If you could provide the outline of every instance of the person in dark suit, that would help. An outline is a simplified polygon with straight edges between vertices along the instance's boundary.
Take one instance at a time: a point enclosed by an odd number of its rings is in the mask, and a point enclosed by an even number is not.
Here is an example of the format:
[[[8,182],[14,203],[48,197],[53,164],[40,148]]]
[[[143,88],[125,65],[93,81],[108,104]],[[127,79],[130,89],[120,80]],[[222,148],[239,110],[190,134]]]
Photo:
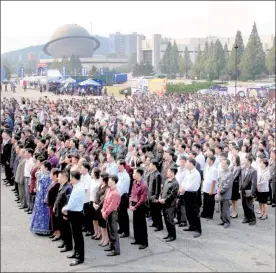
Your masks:
[[[72,187],[70,183],[69,182],[69,173],[66,171],[62,171],[58,176],[58,181],[60,184],[60,186],[57,197],[54,204],[53,211],[55,217],[60,228],[60,232],[62,236],[53,238],[53,241],[56,241],[62,239],[63,243],[57,248],[65,248],[60,251],[65,252],[71,250],[72,250],[72,235],[70,225],[68,219],[64,218],[62,213],[62,209],[68,202],[70,195],[72,191]]]
[[[256,218],[254,210],[254,199],[256,191],[257,185],[257,172],[251,165],[253,160],[253,156],[247,155],[245,161],[245,166],[242,171],[241,176],[240,186],[242,198],[242,204],[244,212],[244,219],[242,223],[249,223],[249,225],[255,225],[256,223]]]
[[[32,149],[34,151],[36,147],[36,143],[35,145],[34,140],[32,133],[33,132],[29,129],[25,129],[24,132],[26,139],[25,138],[24,148],[27,149]]]
[[[150,169],[151,173],[148,177],[148,182],[149,190],[148,194],[150,211],[153,223],[151,226],[156,228],[155,229],[154,231],[159,231],[163,229],[163,223],[161,211],[161,206],[159,202],[158,201],[161,191],[161,186],[162,180],[161,175],[157,168],[159,163],[156,159],[152,159],[150,165]]]
[[[58,176],[60,172],[60,170],[58,169],[53,169],[52,168],[50,177],[51,179],[51,183],[48,189],[47,198],[46,197],[46,202],[49,208],[50,212],[50,229],[53,233],[54,234],[50,236],[50,238],[59,237],[60,235],[60,230],[58,226],[58,222],[55,217],[53,213],[53,209],[59,190],[60,185],[58,181]]]
[[[2,134],[3,142],[3,148],[1,158],[1,162],[4,166],[5,175],[6,177],[6,181],[5,185],[10,186],[12,185],[12,170],[10,167],[11,152],[12,150],[11,134],[10,130],[6,129],[5,129]]]
[[[175,166],[170,166],[167,170],[167,179],[164,184],[162,191],[161,198],[159,201],[160,204],[163,204],[163,214],[168,234],[167,236],[162,239],[165,239],[167,243],[168,242],[174,241],[176,238],[176,230],[174,220],[175,213],[176,207],[177,195],[178,197],[179,184],[175,178],[175,176],[177,172],[177,167]]]

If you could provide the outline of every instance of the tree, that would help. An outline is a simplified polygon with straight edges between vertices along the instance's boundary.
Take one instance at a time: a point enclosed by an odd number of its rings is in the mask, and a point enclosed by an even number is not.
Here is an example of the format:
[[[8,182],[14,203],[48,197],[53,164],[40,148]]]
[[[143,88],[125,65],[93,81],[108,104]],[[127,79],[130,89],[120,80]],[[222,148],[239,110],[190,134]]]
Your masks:
[[[172,64],[171,57],[172,46],[170,40],[168,43],[162,59],[161,58],[160,67],[161,73],[167,74],[171,74],[172,73],[172,69],[171,64]]]
[[[58,69],[60,72],[62,69],[62,65],[63,67],[62,62],[60,62],[56,59],[54,59],[52,64],[50,64],[50,68],[53,69]]]
[[[275,63],[275,36],[274,39],[273,46],[270,50],[267,55],[266,60],[266,67],[268,71],[271,75],[275,75],[275,68],[276,70]]]
[[[229,74],[231,77],[231,79],[236,79],[236,53],[237,55],[237,76],[239,79],[239,75],[241,74],[241,72],[239,68],[242,57],[244,53],[244,45],[242,36],[241,31],[237,31],[234,44],[233,45],[229,58],[228,67]],[[237,44],[238,48],[236,50],[235,47]]]
[[[188,52],[188,48],[189,47],[185,46],[184,53],[184,72],[186,76],[186,79],[188,75],[189,76],[191,69],[193,64],[191,60],[189,50]]]
[[[78,56],[72,55],[69,61],[68,68],[70,74],[72,75],[76,75],[76,76],[81,74],[82,69],[82,65],[80,60]]]
[[[214,58],[214,70],[216,79],[219,79],[222,73],[225,68],[226,65],[225,54],[223,47],[219,39],[217,39],[214,45],[213,60]]]
[[[266,58],[265,53],[263,49],[262,43],[258,34],[257,30],[256,23],[254,22],[252,30],[240,64],[239,67],[241,69],[241,73],[242,77],[246,80],[250,78],[254,81],[255,81],[256,77],[261,75],[266,72],[266,65],[265,67]]]
[[[6,79],[9,80],[10,80],[11,76],[11,67],[9,61],[6,59],[2,60],[1,58],[1,66],[6,69],[5,70]],[[1,75],[2,77],[2,72]],[[5,79],[0,79],[3,80]]]
[[[94,76],[98,71],[97,67],[96,67],[93,65],[89,71],[89,73],[88,71],[89,76]]]
[[[200,44],[199,44],[197,49],[197,53],[196,58],[194,63],[193,68],[191,72],[193,78],[197,77],[197,79],[200,79],[201,78],[202,70],[202,62],[203,54],[200,47]]]
[[[179,73],[179,54],[178,47],[175,41],[174,41],[171,51],[171,57],[170,55],[171,63],[171,74],[175,74],[174,75]]]
[[[215,66],[216,68],[215,50],[215,46],[212,40],[209,46],[208,51],[207,58],[205,62],[205,67],[206,79],[207,79],[211,82],[216,77],[216,73]]]
[[[204,46],[204,50],[202,54],[201,62],[200,66],[202,71],[201,74],[202,72],[202,78],[207,78],[206,68],[206,64],[208,60],[209,54],[208,56],[209,52],[209,45],[207,39]]]
[[[146,62],[146,63],[137,64],[137,62],[135,65],[133,69],[133,74],[132,72],[133,77],[148,76],[152,76],[156,73],[155,72],[154,68],[151,63]]]

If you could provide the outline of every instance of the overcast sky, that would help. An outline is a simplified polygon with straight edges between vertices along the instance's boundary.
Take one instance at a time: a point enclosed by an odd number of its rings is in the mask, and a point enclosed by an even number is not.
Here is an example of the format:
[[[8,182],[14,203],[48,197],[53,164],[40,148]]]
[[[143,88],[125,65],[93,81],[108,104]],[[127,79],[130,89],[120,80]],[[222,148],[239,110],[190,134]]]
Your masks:
[[[159,33],[166,37],[175,38],[204,37],[211,35],[223,37],[234,37],[237,30],[241,30],[243,36],[249,36],[255,20],[260,35],[275,35],[275,1],[213,1],[196,2],[180,1],[169,1],[165,2],[157,1],[146,1],[142,2],[136,1],[86,2],[78,1],[72,2],[48,1],[1,1],[1,53],[33,45],[46,43],[50,38],[54,30],[61,25],[66,24],[78,24],[85,28],[91,33],[91,21],[92,23],[92,33],[95,34],[108,37],[109,34],[119,31],[125,33],[137,32],[145,35],[150,38],[153,33]]]

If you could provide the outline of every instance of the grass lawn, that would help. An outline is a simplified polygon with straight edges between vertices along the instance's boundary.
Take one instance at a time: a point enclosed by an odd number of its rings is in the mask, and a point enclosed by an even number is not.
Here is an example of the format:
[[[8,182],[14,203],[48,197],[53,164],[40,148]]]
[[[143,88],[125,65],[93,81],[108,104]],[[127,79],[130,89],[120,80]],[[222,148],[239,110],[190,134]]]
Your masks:
[[[119,86],[107,86],[107,90],[108,94],[109,95],[111,96],[113,92],[114,97],[118,99],[124,99],[124,95],[120,94],[119,93],[120,90],[124,88],[126,88],[126,86],[121,85]]]

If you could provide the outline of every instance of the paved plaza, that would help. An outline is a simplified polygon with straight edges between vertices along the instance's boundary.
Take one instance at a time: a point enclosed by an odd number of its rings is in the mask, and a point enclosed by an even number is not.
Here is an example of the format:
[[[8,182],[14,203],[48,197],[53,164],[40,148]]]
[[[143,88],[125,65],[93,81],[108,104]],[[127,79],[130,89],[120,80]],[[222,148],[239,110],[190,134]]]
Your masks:
[[[32,234],[29,229],[31,216],[26,214],[23,210],[19,210],[13,194],[10,187],[5,187],[1,181],[1,272],[85,272],[145,272],[268,272],[275,272],[275,209],[270,207],[268,220],[262,221],[257,221],[257,225],[253,226],[242,224],[243,214],[240,200],[239,219],[233,219],[230,228],[226,230],[222,227],[217,225],[219,221],[219,213],[215,213],[215,217],[213,221],[202,220],[202,228],[203,232],[200,238],[194,239],[191,232],[184,232],[182,228],[177,227],[177,240],[166,244],[162,238],[167,234],[165,230],[155,233],[152,228],[148,228],[149,232],[149,247],[144,250],[138,250],[137,246],[130,245],[132,238],[121,239],[121,256],[107,257],[102,247],[97,246],[98,242],[85,237],[85,263],[73,268],[69,266],[70,261],[66,258],[66,254],[60,253],[57,246],[61,242],[51,242],[50,239]],[[18,99],[24,96],[36,98],[41,94],[37,91],[28,92],[24,94],[22,90],[17,90],[16,94],[2,92],[1,98],[14,96]],[[52,94],[44,93],[51,98],[56,98]]]

